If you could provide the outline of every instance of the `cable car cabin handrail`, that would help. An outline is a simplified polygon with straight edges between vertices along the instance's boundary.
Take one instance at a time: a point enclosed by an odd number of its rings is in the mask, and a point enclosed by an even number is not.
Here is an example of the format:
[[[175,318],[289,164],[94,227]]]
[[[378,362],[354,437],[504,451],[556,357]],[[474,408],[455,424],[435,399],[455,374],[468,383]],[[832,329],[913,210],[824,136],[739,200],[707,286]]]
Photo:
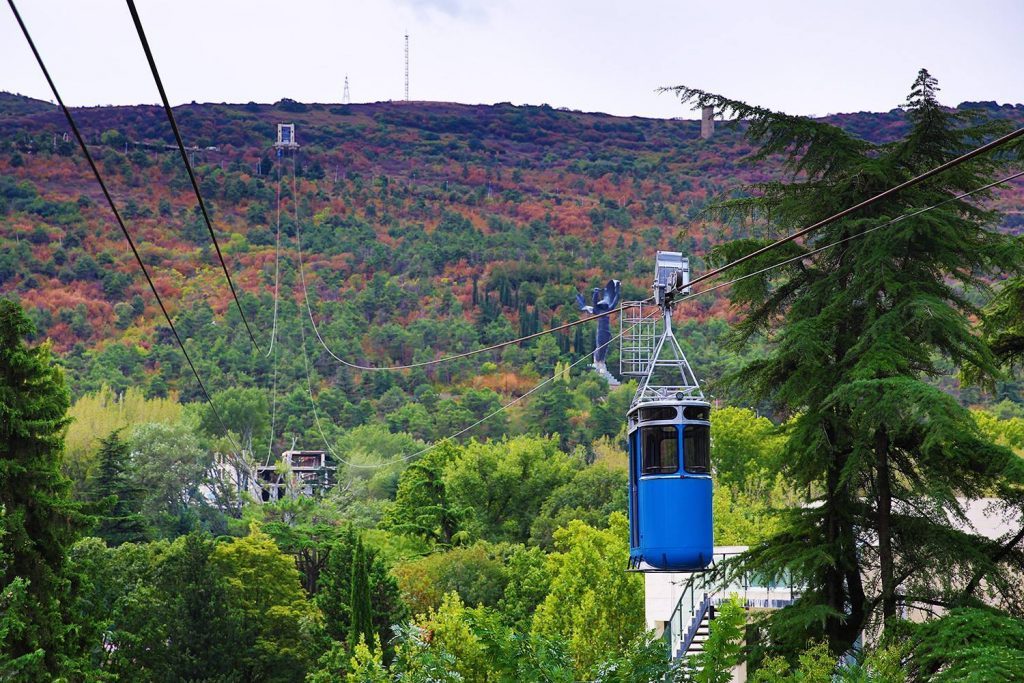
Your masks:
[[[630,424],[665,423],[701,423],[706,424],[710,422],[711,407],[709,402],[699,399],[664,399],[635,405],[627,413],[627,418]]]

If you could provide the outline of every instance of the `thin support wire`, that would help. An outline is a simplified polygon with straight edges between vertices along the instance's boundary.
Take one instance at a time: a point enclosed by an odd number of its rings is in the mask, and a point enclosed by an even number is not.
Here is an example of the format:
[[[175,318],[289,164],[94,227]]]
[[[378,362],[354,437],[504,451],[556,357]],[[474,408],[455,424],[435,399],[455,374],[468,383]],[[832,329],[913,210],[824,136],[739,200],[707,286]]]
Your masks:
[[[931,177],[996,148],[1024,135],[1024,127],[1016,130],[916,176],[896,186],[890,188],[861,202],[778,240],[691,280],[690,286],[717,276],[723,272],[789,242],[797,239],[861,209],[908,188],[918,184]]]
[[[691,294],[677,301],[684,301],[697,296],[726,287],[749,278],[757,276],[786,265],[800,261],[834,247],[890,226],[903,220],[911,218],[980,192],[1008,182],[1024,175],[1024,171],[1019,171],[1001,179],[907,214],[902,215],[879,225],[854,234],[823,246],[760,269],[726,282],[715,285]]]
[[[274,309],[272,333],[268,354],[273,353],[272,413],[267,457],[265,466],[269,466],[273,456],[273,448],[276,429],[277,385],[278,369],[278,355],[275,343],[278,326],[280,267],[281,207],[281,184],[280,169],[278,165],[277,176],[276,203],[276,236],[275,259],[275,288]]]

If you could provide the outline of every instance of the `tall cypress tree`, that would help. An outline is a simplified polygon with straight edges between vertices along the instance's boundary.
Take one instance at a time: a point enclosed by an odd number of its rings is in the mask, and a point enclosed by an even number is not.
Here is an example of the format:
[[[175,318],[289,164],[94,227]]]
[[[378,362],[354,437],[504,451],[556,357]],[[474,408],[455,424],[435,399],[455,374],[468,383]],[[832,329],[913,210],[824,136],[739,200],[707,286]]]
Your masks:
[[[0,509],[5,533],[0,537],[0,594],[5,602],[17,595],[21,613],[19,628],[0,633],[0,677],[15,680],[40,680],[58,678],[67,656],[72,656],[66,607],[71,604],[65,566],[66,550],[75,540],[86,521],[70,497],[71,482],[61,473],[60,464],[69,398],[61,370],[54,364],[48,344],[30,347],[23,340],[34,333],[33,325],[17,303],[0,298]]]
[[[1020,273],[1024,261],[1012,239],[994,230],[997,214],[954,196],[990,182],[999,162],[983,155],[821,229],[803,247],[792,243],[744,265],[735,275],[747,274],[822,245],[849,239],[841,245],[733,285],[732,300],[747,312],[735,331],[739,345],[764,336],[769,342],[767,353],[738,370],[732,380],[755,400],[771,401],[784,413],[794,415],[782,471],[794,489],[814,492],[813,504],[789,512],[783,530],[725,567],[724,573],[752,573],[777,579],[785,577],[807,586],[796,604],[771,616],[772,643],[794,652],[813,639],[825,637],[836,652],[846,651],[867,625],[890,625],[902,605],[952,606],[977,597],[980,585],[1005,592],[1005,606],[1022,612],[1014,577],[1024,561],[1012,538],[1002,545],[950,524],[950,519],[964,519],[963,500],[996,494],[1009,506],[1023,509],[1021,460],[983,439],[968,412],[934,385],[946,366],[972,365],[985,375],[996,372],[995,357],[971,327],[973,293],[986,290],[983,277],[999,272]],[[939,106],[936,80],[922,69],[904,108],[911,129],[903,140],[875,145],[833,126],[775,112],[681,86],[681,99],[748,119],[747,135],[761,147],[756,156],[784,155],[795,182],[763,184],[753,198],[724,202],[719,209],[770,220],[784,233],[818,221],[968,151],[992,136],[997,128]],[[754,250],[767,242],[750,239],[727,244],[714,253],[720,263]],[[868,233],[870,229],[913,211],[947,201],[943,206]]]
[[[350,600],[352,567],[355,547],[355,532],[350,525],[345,533],[329,547],[329,554],[323,570],[320,574],[317,587],[316,601],[324,616],[324,624],[327,634],[335,641],[344,641],[349,634],[351,619],[351,607]]]
[[[369,646],[373,648],[373,628],[371,612],[370,569],[367,553],[361,538],[357,538],[353,554],[351,567],[349,597],[350,613],[349,633],[347,639],[350,649],[354,649],[361,639]]]
[[[315,600],[323,613],[325,631],[333,640],[346,643],[350,648],[355,647],[361,633],[369,647],[373,647],[375,633],[381,642],[385,661],[389,662],[394,654],[392,627],[406,618],[407,614],[397,583],[382,560],[372,548],[367,548],[350,526],[345,534],[331,546],[327,564],[321,573]]]

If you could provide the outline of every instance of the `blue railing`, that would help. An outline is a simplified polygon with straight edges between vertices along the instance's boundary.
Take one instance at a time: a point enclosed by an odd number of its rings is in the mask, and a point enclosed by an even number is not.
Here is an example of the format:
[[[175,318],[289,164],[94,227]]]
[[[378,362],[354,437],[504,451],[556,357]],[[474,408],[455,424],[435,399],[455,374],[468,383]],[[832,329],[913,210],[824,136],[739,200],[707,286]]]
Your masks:
[[[682,656],[692,641],[708,609],[727,601],[734,595],[740,598],[741,603],[747,608],[779,609],[791,604],[800,595],[800,588],[793,586],[791,581],[781,585],[753,576],[742,576],[727,584],[708,584],[704,573],[695,573],[688,576],[685,587],[676,604],[663,635],[669,650],[669,657],[676,658]],[[714,555],[715,564],[737,554],[737,552],[721,552]]]
[[[681,640],[680,646],[674,653],[675,658],[681,657],[689,648],[711,606],[711,597],[705,592],[703,599],[697,607],[692,617],[688,630]]]
[[[675,657],[683,640],[690,631],[697,632],[693,625],[695,616],[703,604],[708,602],[710,597],[707,591],[703,574],[691,574],[682,593],[677,602],[670,618],[665,627],[664,637],[669,648],[670,656]]]

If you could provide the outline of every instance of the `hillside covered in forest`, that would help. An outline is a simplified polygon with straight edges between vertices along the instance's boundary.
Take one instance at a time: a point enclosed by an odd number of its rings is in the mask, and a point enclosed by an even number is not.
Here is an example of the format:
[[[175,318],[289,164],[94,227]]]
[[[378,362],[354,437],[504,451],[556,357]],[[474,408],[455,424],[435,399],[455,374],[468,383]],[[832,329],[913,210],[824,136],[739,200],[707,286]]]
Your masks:
[[[303,348],[309,349],[313,386],[341,431],[379,417],[428,439],[485,414],[498,402],[520,395],[556,367],[592,351],[593,330],[580,327],[490,356],[395,374],[356,374],[337,363],[300,322],[305,305],[298,268],[300,236],[305,280],[319,335],[336,356],[374,366],[414,362],[505,340],[579,318],[573,296],[614,277],[623,280],[626,298],[646,297],[655,250],[674,249],[689,255],[698,274],[714,245],[742,236],[768,236],[800,227],[725,219],[704,211],[713,201],[741,196],[760,183],[785,179],[779,158],[754,161],[740,122],[720,122],[710,141],[699,138],[699,121],[628,118],[528,106],[403,102],[346,105],[308,104],[285,100],[272,104],[194,104],[181,106],[176,113],[223,251],[255,333],[265,349],[275,337],[278,354],[255,354],[235,309],[163,111],[155,106],[85,108],[74,111],[146,261],[213,392],[244,386],[270,391],[275,374],[287,425],[279,443],[310,436]],[[0,99],[0,294],[17,297],[63,359],[74,396],[109,386],[117,393],[133,386],[153,398],[177,392],[185,401],[200,395],[57,107],[6,93]],[[731,318],[724,289],[681,305],[682,337],[702,378],[713,381],[737,360],[721,346]],[[896,139],[908,129],[903,110],[835,115],[828,120],[874,143]],[[393,415],[402,407],[438,392],[453,412],[417,429]],[[1006,231],[1024,230],[1024,184],[998,189],[990,203],[1003,212]],[[965,102],[958,109],[1024,122],[1024,106]],[[273,147],[277,123],[295,123],[299,151],[278,157]]]

